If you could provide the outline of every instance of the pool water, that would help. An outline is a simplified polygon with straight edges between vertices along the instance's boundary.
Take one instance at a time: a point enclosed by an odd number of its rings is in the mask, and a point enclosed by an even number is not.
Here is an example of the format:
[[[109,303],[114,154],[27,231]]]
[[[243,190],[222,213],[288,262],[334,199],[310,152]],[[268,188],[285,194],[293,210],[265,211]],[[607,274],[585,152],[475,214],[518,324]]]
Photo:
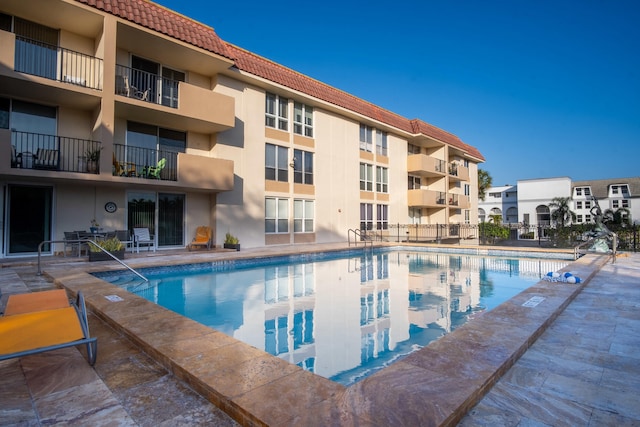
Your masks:
[[[181,269],[177,274],[170,271],[144,273],[151,281],[144,284],[119,283],[131,291],[151,301],[324,377],[345,385],[353,384],[450,332],[482,312],[493,308],[540,280],[547,272],[561,270],[569,261],[534,259],[514,259],[393,250],[389,251],[353,253],[341,258],[292,262],[288,260],[246,263],[239,268],[213,267],[210,263],[198,268]]]

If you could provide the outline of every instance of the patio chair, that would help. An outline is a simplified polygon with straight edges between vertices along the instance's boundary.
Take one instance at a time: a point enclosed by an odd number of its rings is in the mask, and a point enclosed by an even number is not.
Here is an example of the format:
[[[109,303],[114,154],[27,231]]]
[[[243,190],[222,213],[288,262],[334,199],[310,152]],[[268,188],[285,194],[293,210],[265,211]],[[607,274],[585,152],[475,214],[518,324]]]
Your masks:
[[[22,166],[22,154],[17,154],[15,146],[11,145],[11,167],[14,168],[21,168]]]
[[[125,250],[129,249],[130,248],[132,253],[134,249],[134,244],[135,240],[132,237],[128,230],[116,230],[115,232],[115,236],[119,241],[125,245]]]
[[[211,248],[212,238],[212,232],[211,227],[207,226],[199,226],[196,231],[196,235],[190,244],[189,243],[188,250],[191,251],[195,247],[205,247],[209,250]]]
[[[35,168],[40,169],[57,170],[59,167],[59,151],[56,149],[48,149],[38,148],[33,163]]]
[[[63,256],[66,257],[67,249],[71,248],[71,255],[80,257],[82,248],[81,242],[79,242],[80,237],[78,232],[64,232],[64,241]]]
[[[149,228],[134,228],[134,240],[137,253],[139,253],[140,246],[146,246],[148,251],[151,247],[155,253],[156,250],[154,236],[149,234]]]
[[[85,302],[82,292],[78,292],[75,303],[70,304],[65,291],[61,289],[23,294],[10,295],[7,301],[4,316],[0,318],[0,361],[79,345],[86,345],[88,362],[93,366],[96,360],[97,352],[97,337],[90,337]]]
[[[146,178],[149,178],[160,179],[160,174],[166,165],[166,158],[163,158],[158,161],[157,166],[153,167],[154,166],[148,166],[144,169],[143,174]]]

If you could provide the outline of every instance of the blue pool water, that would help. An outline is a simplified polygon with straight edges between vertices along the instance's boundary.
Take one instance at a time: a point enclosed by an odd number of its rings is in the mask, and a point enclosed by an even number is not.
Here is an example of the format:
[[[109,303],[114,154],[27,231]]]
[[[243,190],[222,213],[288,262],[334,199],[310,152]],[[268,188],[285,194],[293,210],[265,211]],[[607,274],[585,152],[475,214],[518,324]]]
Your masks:
[[[454,330],[480,312],[492,309],[538,281],[548,272],[562,269],[569,261],[525,258],[515,259],[396,250],[337,253],[231,262],[194,264],[167,269],[141,271],[150,279],[149,283],[132,282],[132,276],[121,272],[95,274],[153,302],[320,375],[345,385],[350,385]]]

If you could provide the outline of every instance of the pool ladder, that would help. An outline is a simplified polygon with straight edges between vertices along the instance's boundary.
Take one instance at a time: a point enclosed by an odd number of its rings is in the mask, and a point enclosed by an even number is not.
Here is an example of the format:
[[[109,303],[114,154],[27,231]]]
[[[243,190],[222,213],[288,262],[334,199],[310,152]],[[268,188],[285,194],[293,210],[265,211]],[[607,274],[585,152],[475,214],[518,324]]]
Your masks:
[[[42,241],[38,246],[38,265],[37,274],[38,276],[42,275],[41,266],[41,261],[42,245],[50,243],[70,243],[68,242],[77,243],[91,243],[97,247],[116,261],[136,275],[146,282],[148,282],[148,279],[125,263],[121,260],[116,257],[110,252],[99,245],[96,241],[89,239],[79,239],[77,240],[72,240]]]

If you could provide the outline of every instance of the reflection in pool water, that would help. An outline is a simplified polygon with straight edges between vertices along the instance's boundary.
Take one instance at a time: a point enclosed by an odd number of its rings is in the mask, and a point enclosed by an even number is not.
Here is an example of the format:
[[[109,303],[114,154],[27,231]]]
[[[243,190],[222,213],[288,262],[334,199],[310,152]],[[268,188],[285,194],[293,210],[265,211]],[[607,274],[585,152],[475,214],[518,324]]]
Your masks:
[[[182,272],[178,275],[167,272],[160,275],[147,274],[151,281],[143,286],[127,286],[134,292],[151,301],[320,375],[346,385],[356,382],[462,325],[477,313],[493,308],[540,280],[547,272],[560,270],[568,262],[563,260],[513,259],[402,251],[368,253],[337,259],[307,262],[271,263],[261,266],[211,272],[211,263],[207,272]]]

